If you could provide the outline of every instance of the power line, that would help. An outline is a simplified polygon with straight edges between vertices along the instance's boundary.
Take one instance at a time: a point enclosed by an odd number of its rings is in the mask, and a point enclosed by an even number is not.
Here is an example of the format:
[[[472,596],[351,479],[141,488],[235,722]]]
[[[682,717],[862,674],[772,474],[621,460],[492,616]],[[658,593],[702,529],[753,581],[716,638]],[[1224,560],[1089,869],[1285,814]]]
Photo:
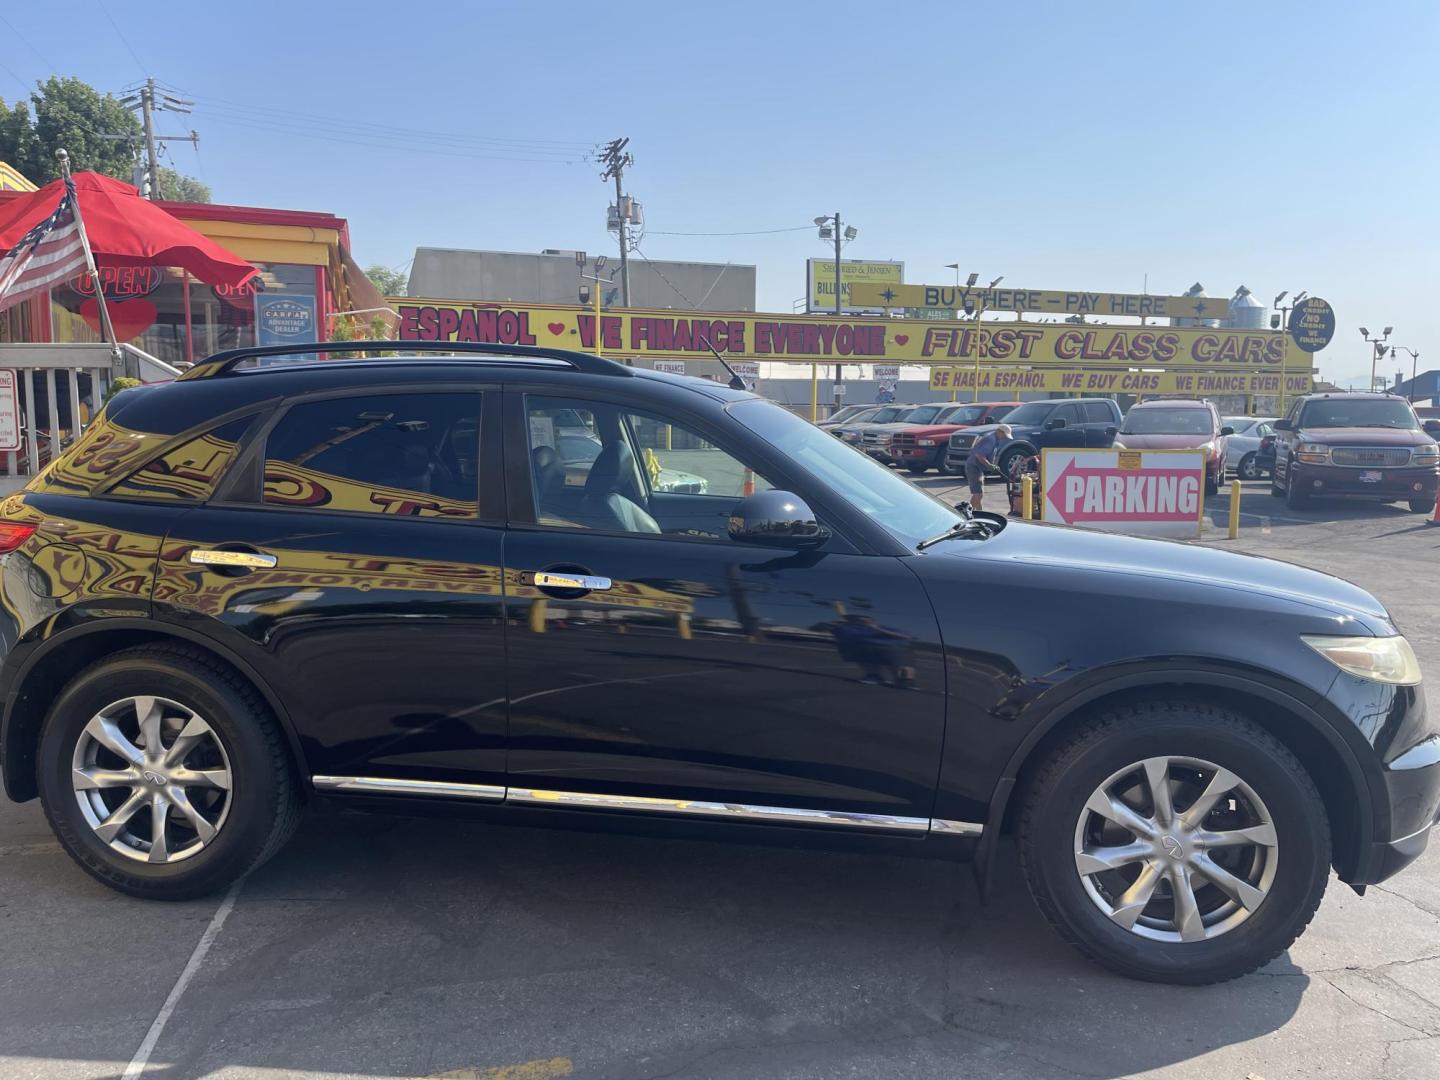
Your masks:
[[[647,235],[692,236],[707,237],[765,235],[804,231],[814,228],[813,223],[800,226],[758,230],[731,231],[723,232],[689,232],[646,229]]]
[[[10,29],[13,35],[40,59],[51,72],[58,72],[58,68],[43,54],[7,19],[0,14],[0,22]]]
[[[104,0],[94,0],[107,19],[141,71],[142,75],[148,74],[148,70],[124,34],[121,28],[111,15],[105,5]]]
[[[650,269],[693,310],[698,310],[698,304],[692,300],[671,281],[645,254],[637,242],[634,246],[635,251],[646,265]]]

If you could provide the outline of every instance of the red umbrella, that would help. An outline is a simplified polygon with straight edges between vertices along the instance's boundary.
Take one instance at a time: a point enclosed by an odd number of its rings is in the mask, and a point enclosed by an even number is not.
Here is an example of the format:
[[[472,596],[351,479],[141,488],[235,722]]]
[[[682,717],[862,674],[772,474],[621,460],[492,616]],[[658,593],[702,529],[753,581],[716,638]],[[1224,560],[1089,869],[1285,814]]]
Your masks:
[[[136,187],[94,172],[80,172],[73,175],[79,207],[98,267],[147,265],[180,267],[207,285],[237,288],[258,274],[256,268],[139,195]],[[57,180],[0,208],[0,252],[14,246],[29,230],[53,213],[64,191],[64,180]]]

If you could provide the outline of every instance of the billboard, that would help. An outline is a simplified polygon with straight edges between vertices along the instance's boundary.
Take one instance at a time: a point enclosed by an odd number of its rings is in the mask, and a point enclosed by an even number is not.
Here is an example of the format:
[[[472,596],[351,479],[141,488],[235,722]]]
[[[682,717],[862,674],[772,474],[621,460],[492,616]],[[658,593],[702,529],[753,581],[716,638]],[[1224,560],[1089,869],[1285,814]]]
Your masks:
[[[1206,452],[1199,450],[1046,449],[1042,450],[1041,472],[1042,520],[1103,530],[1150,536],[1199,537],[1203,522]]]
[[[878,312],[885,305],[872,303],[859,304],[852,302],[851,293],[855,284],[874,285],[880,290],[903,283],[904,262],[852,260],[841,259],[842,309],[857,310],[865,308]],[[835,312],[835,259],[812,258],[807,261],[807,309],[816,312]]]
[[[1011,288],[890,284],[868,279],[857,283],[852,293],[857,307],[974,310],[981,306],[987,311],[1040,312],[1058,315],[1084,315],[1106,318],[1120,316],[1135,317],[1222,319],[1228,315],[1229,301],[1210,297],[1190,297],[1102,292],[1034,290]]]
[[[1073,393],[1103,396],[1114,394],[1181,395],[1201,397],[1221,395],[1279,395],[1281,376],[1279,372],[1179,371],[1147,372],[1121,371],[1092,371],[1058,368],[1012,369],[981,366],[978,390],[982,392],[1020,393],[1025,392]],[[930,370],[930,390],[973,392],[976,388],[976,370],[972,367],[935,367]],[[1313,388],[1313,377],[1309,370],[1298,370],[1299,364],[1284,376],[1285,396],[1309,393]]]
[[[809,362],[918,363],[959,367],[973,364],[978,344],[986,364],[1007,367],[1206,368],[1235,371],[1279,371],[1284,353],[1282,334],[1278,331],[1183,327],[1107,326],[1001,322],[985,324],[978,335],[974,322],[925,322],[882,318],[740,313],[678,313],[672,309],[624,309],[602,314],[598,322],[592,310],[578,306],[471,303],[407,298],[395,301],[400,340],[474,341],[594,350],[598,341],[605,354],[641,358],[708,359],[711,345],[720,353],[739,359]]]

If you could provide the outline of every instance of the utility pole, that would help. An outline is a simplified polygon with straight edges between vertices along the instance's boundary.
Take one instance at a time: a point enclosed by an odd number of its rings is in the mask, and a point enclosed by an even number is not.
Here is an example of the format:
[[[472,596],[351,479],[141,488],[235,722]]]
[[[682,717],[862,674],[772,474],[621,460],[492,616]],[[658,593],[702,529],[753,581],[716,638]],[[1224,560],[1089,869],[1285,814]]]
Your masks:
[[[175,97],[160,90],[158,99],[155,79],[150,76],[138,90],[121,99],[121,103],[133,111],[138,108],[141,114],[146,148],[146,166],[149,183],[147,197],[153,201],[161,198],[157,144],[174,141],[187,141],[198,147],[198,134],[193,130],[187,135],[156,135],[154,123],[154,112],[164,111],[188,114],[195,102]]]
[[[603,181],[614,178],[616,198],[615,208],[619,242],[620,270],[623,305],[628,307],[631,301],[628,256],[629,240],[627,230],[633,207],[633,199],[628,206],[622,189],[624,169],[633,163],[633,156],[624,151],[629,141],[628,137],[613,140],[601,150],[601,159],[607,166],[601,177]]]
[[[818,237],[823,241],[833,240],[834,252],[834,286],[835,290],[834,311],[837,321],[843,318],[841,257],[843,243],[852,240],[859,234],[854,226],[842,227],[840,212],[836,211],[835,215],[815,217],[814,222],[818,229]],[[835,366],[835,383],[837,387],[841,385],[842,365],[838,362]]]

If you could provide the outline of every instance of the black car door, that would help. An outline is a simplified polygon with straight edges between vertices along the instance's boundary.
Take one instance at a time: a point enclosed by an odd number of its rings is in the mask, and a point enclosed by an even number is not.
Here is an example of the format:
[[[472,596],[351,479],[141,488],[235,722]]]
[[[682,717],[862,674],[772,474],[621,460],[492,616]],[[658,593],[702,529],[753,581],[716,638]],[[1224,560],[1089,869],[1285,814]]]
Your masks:
[[[730,541],[725,522],[745,494],[793,482],[785,466],[752,445],[736,450],[712,418],[646,406],[619,396],[555,395],[538,388],[505,394],[511,519],[506,548],[511,734],[508,770],[510,801],[786,819],[785,810],[851,824],[924,829],[934,790],[943,731],[944,677],[935,617],[917,579],[894,557],[864,554],[841,534],[814,552],[758,547]],[[558,453],[555,418],[568,412],[583,415],[602,450],[586,462]]]
[[[442,386],[370,388],[300,399],[258,426],[213,500],[184,514],[167,536],[154,589],[155,615],[209,637],[260,673],[290,710],[317,786],[429,791],[440,781],[466,785],[455,793],[503,798],[505,717],[504,627],[501,618],[502,494],[500,490],[499,393],[489,386],[462,383]]]

